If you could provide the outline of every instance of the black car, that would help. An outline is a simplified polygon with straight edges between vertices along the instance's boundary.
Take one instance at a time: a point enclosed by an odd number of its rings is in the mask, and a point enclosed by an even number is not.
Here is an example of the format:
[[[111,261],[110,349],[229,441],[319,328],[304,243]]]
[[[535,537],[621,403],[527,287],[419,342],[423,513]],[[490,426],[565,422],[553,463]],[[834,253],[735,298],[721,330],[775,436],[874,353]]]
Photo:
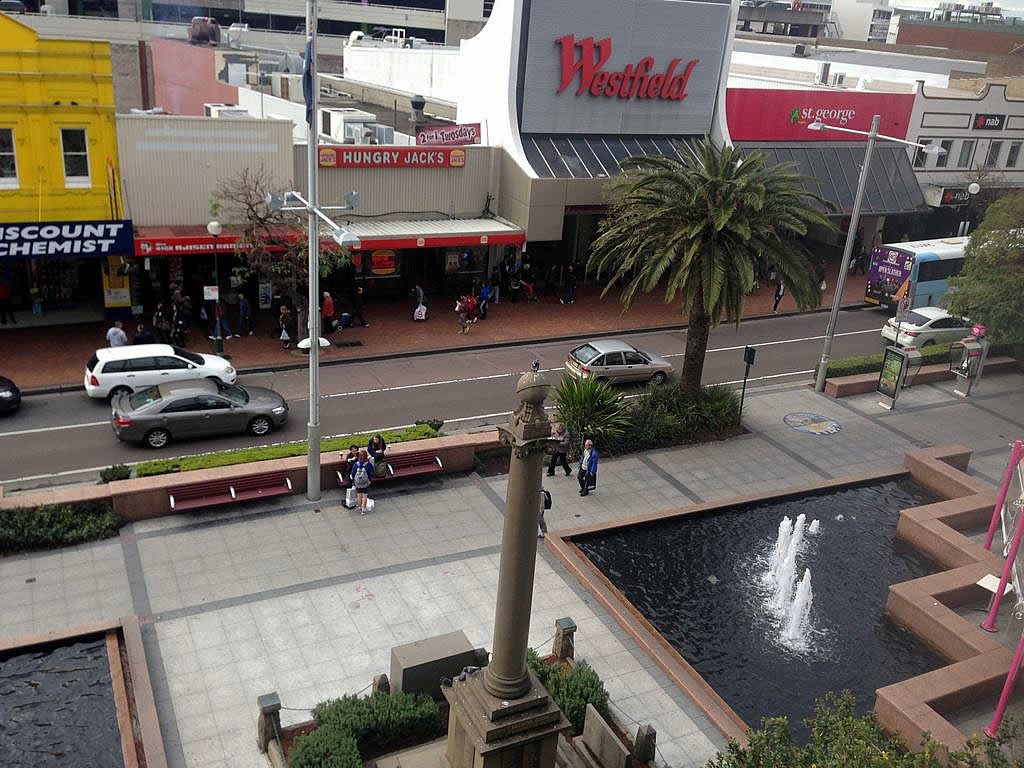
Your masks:
[[[4,377],[0,376],[0,414],[7,414],[12,413],[19,408],[21,401],[21,392],[14,382]]]

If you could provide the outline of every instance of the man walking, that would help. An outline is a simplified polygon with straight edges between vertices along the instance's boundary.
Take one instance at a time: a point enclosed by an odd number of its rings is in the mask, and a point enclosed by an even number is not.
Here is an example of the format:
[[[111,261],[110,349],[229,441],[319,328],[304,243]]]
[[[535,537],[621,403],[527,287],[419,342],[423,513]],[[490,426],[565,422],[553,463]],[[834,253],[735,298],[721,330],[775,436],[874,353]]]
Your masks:
[[[587,496],[591,490],[596,488],[596,478],[599,456],[597,449],[593,446],[593,440],[587,439],[584,444],[584,450],[578,473],[578,479],[580,487],[579,496]]]
[[[356,286],[351,295],[351,299],[353,322],[358,321],[362,327],[367,327],[369,324],[363,316],[363,290],[362,286]]]
[[[250,303],[244,293],[238,293],[239,330],[242,334],[249,335],[254,335],[254,325]]]
[[[335,308],[334,301],[331,295],[328,291],[324,291],[322,305],[322,322],[321,327],[324,333],[329,333],[334,331],[336,327],[334,318],[335,312]]]
[[[776,285],[774,295],[773,313],[778,314],[778,307],[785,293],[785,289],[784,284],[781,279],[776,282]]]
[[[565,292],[561,302],[563,304],[573,304],[575,299],[577,281],[573,264],[570,263],[567,267],[565,278]]]
[[[106,339],[110,348],[124,346],[128,344],[128,337],[123,329],[123,325],[121,321],[115,321],[114,325],[106,332]]]
[[[552,455],[548,469],[547,476],[553,477],[557,466],[561,465],[563,468],[567,477],[571,475],[571,468],[567,459],[567,455],[571,448],[571,437],[567,429],[563,423],[557,424],[552,432],[552,438],[558,440],[556,452]]]
[[[132,341],[132,345],[152,344],[156,343],[156,339],[154,335],[147,330],[144,324],[141,323],[137,325],[137,329]]]

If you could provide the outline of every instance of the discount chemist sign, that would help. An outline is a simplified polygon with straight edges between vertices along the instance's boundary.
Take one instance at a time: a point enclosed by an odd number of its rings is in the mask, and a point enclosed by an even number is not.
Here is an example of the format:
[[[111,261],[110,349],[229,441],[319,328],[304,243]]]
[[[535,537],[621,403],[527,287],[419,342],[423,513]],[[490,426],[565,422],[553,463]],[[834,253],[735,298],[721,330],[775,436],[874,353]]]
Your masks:
[[[59,258],[79,256],[107,256],[130,255],[134,254],[132,222],[125,220],[115,221],[41,222],[6,224],[0,225],[0,258]]]

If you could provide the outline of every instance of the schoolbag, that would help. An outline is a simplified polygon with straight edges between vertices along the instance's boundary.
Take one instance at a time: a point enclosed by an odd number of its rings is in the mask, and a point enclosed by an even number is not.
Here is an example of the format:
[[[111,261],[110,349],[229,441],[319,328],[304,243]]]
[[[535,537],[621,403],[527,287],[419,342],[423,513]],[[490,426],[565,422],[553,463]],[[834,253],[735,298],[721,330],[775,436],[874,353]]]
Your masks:
[[[545,489],[541,490],[543,497],[543,506],[544,510],[548,510],[552,508],[552,498],[550,493]]]
[[[370,484],[370,479],[365,464],[361,464],[357,466],[354,478],[354,483],[356,487],[364,487]]]

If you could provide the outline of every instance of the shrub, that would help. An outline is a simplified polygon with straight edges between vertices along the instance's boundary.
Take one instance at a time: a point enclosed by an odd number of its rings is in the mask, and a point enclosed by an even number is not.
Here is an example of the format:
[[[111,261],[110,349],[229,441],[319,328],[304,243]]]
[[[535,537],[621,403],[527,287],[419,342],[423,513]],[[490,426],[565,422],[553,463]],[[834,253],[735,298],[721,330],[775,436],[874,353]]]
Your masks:
[[[578,444],[588,438],[594,440],[600,447],[621,437],[630,423],[625,413],[625,402],[622,395],[615,392],[608,384],[591,379],[580,379],[564,376],[555,393],[558,418],[565,425]]]
[[[140,462],[136,467],[136,477],[142,477],[200,469],[233,465],[265,460],[301,456],[307,454],[307,442],[301,442],[210,453],[170,459],[162,459]],[[419,424],[405,430],[381,433],[387,443],[419,440],[438,436],[438,431],[426,424]],[[371,437],[371,433],[328,438],[321,441],[321,452],[345,451],[352,444],[365,445]]]
[[[320,724],[316,731],[327,730],[348,735],[354,739],[361,754],[379,754],[400,743],[420,741],[441,736],[444,732],[437,705],[431,697],[420,694],[397,693],[393,695],[380,694],[367,697],[347,696],[322,702],[312,712]]]
[[[574,734],[581,734],[584,726],[587,705],[591,704],[603,718],[607,719],[609,715],[608,706],[608,694],[599,676],[586,662],[581,661],[572,667],[559,665],[552,668],[545,684],[548,691],[572,725]]]
[[[355,738],[344,732],[328,729],[321,726],[306,735],[297,738],[291,750],[289,760],[291,768],[362,768],[363,764]]]
[[[828,374],[829,378],[879,372],[881,368],[884,351],[877,353],[838,359],[829,361]],[[923,366],[949,362],[949,344],[931,346],[917,350],[921,353]],[[998,344],[990,346],[989,357],[1008,354],[1014,352],[1011,344]],[[816,375],[818,366],[814,369]]]
[[[414,422],[417,425],[424,425],[428,426],[436,432],[440,432],[441,429],[444,423],[442,419],[427,419],[419,420],[419,419]]]
[[[97,501],[0,510],[0,555],[30,550],[55,548],[107,538],[116,535],[124,521],[113,513],[110,501]]]
[[[123,464],[116,464],[100,471],[100,483],[105,484],[114,481],[124,480],[130,478],[131,474],[131,468]]]

